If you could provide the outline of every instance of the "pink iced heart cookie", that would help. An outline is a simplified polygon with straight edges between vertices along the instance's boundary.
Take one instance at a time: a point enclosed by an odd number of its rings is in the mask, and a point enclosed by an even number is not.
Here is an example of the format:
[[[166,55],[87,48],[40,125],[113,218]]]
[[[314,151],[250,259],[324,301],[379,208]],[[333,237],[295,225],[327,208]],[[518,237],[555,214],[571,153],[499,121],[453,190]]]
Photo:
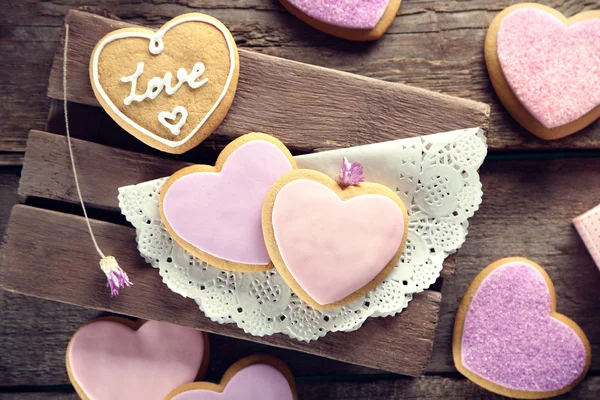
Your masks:
[[[162,400],[172,390],[186,383],[192,382],[199,376],[203,375],[208,359],[208,346],[204,332],[156,321],[137,323],[121,318],[109,317],[94,321],[83,326],[74,334],[69,343],[66,358],[67,369],[70,380],[81,398],[87,400]]]
[[[264,355],[258,355],[245,358],[232,365],[227,371],[219,384],[204,382],[197,382],[184,385],[170,393],[165,400],[291,400],[297,400],[295,385],[291,372],[285,364],[276,358]]]
[[[382,36],[392,23],[401,4],[401,0],[355,0],[351,1],[345,0],[280,0],[286,9],[311,26],[329,34],[351,40],[375,40]]]
[[[343,189],[333,180],[324,174],[310,170],[295,170],[282,177],[269,192],[263,208],[263,229],[269,252],[276,268],[296,294],[315,309],[327,309],[341,306],[357,299],[380,284],[389,274],[398,261],[406,239],[408,226],[408,216],[402,201],[393,191],[382,185],[371,183],[363,183]]]
[[[491,24],[486,38],[485,53],[486,62],[493,85],[500,99],[511,114],[522,126],[543,139],[557,139],[571,134],[585,127],[600,117],[600,11],[584,12],[568,19],[554,9],[538,4],[523,3],[512,6],[500,13]]]
[[[589,369],[591,358],[590,342],[577,324],[565,316],[556,312],[556,296],[552,282],[546,272],[537,264],[522,258],[506,258],[491,264],[478,275],[468,289],[458,310],[453,337],[453,354],[456,367],[465,376],[482,387],[499,394],[511,397],[532,399],[552,397],[567,392],[581,381]]]
[[[176,242],[198,258],[217,267],[234,271],[263,271],[273,268],[262,236],[261,219],[261,210],[266,195],[271,187],[281,176],[295,168],[296,164],[291,154],[281,142],[271,136],[260,133],[251,133],[234,140],[220,154],[215,166],[197,165],[182,169],[170,177],[162,188],[160,203],[161,218],[165,226]]]

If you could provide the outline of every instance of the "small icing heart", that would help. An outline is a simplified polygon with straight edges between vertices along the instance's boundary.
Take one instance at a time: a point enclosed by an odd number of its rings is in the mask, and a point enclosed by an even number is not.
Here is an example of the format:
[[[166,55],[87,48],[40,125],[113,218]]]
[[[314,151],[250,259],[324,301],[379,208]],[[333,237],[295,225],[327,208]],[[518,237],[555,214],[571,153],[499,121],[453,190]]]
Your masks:
[[[203,368],[208,350],[203,333],[192,329],[155,321],[149,321],[140,325],[124,319],[108,318],[98,320],[85,325],[76,332],[71,339],[67,351],[67,368],[70,379],[81,398],[92,400],[161,400],[172,390],[186,383],[193,382]]]
[[[296,170],[285,175],[269,193],[263,212],[263,227],[272,259],[278,270],[297,295],[314,308],[322,309],[337,307],[352,301],[381,283],[396,264],[406,238],[408,217],[401,201],[395,193],[384,186],[371,183],[366,183],[341,189],[333,180],[318,172],[307,170]]]
[[[168,180],[163,187],[161,195],[161,215],[167,229],[178,243],[202,260],[224,269],[239,271],[249,271],[266,270],[272,268],[262,233],[261,220],[261,211],[266,194],[274,183],[284,174],[292,170],[296,165],[290,153],[281,142],[265,134],[254,133],[238,138],[223,150],[214,168],[209,166],[192,166],[179,171]]]
[[[169,129],[173,135],[179,135],[181,131],[181,127],[185,124],[188,114],[187,110],[182,106],[176,106],[172,112],[160,112],[158,116],[159,121]],[[175,122],[178,116],[180,116],[179,121]],[[168,120],[174,121],[170,123]]]
[[[600,11],[585,12],[568,19],[557,11],[543,5],[531,4],[520,4],[510,7],[498,15],[491,25],[486,40],[486,60],[492,81],[500,98],[515,119],[534,134],[546,139],[554,139],[566,136],[588,125],[600,116]]]
[[[589,342],[582,331],[572,320],[555,312],[556,300],[553,285],[545,271],[538,265],[528,260],[519,258],[510,258],[500,260],[489,266],[477,276],[465,294],[457,315],[453,340],[453,350],[455,363],[460,372],[476,383],[496,393],[519,398],[544,398],[558,395],[571,389],[583,378],[589,367],[591,354]]]
[[[145,143],[160,150],[176,154],[183,153],[203,141],[223,120],[233,100],[237,84],[239,69],[238,54],[234,39],[223,24],[210,16],[198,13],[190,13],[178,17],[168,22],[156,32],[143,28],[127,28],[112,32],[101,39],[95,48],[90,61],[90,78],[96,98],[111,117],[124,129]],[[181,117],[177,123],[170,124],[166,119],[176,119],[179,113]]]
[[[205,382],[197,382],[185,385],[177,389],[168,396],[165,400],[297,400],[295,386],[290,370],[280,361],[270,356],[252,356],[241,360],[228,369],[219,385]]]

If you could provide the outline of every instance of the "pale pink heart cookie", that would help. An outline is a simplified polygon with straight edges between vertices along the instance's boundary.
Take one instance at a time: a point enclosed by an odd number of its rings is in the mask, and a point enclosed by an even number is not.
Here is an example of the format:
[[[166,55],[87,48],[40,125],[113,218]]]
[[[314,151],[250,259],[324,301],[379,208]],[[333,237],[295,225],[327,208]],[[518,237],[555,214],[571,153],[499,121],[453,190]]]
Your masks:
[[[397,263],[407,235],[408,219],[403,203],[395,193],[384,186],[372,183],[363,183],[343,189],[334,181],[325,175],[312,170],[296,170],[285,175],[270,191],[263,209],[263,228],[269,252],[275,266],[296,294],[315,309],[325,309],[338,307],[357,299],[381,283]]]
[[[150,321],[140,324],[121,318],[109,318],[97,320],[83,326],[74,334],[69,343],[66,358],[67,371],[70,379],[80,397],[86,400],[162,400],[172,390],[186,383],[193,382],[198,376],[203,374],[208,360],[208,346],[204,332],[156,321]]]
[[[588,125],[600,116],[600,11],[585,12],[568,19],[557,11],[543,5],[524,3],[510,7],[498,15],[491,25],[486,40],[486,61],[492,82],[501,100],[516,120],[533,133],[545,139],[554,139],[566,136]]]
[[[215,384],[207,382],[197,382],[184,385],[170,393],[165,400],[289,400],[297,400],[294,380],[287,366],[277,359],[269,356],[257,355],[242,359],[230,367],[219,384]]]
[[[172,175],[161,190],[160,209],[163,223],[176,242],[198,258],[217,267],[234,271],[264,271],[273,267],[267,251],[261,228],[261,210],[266,195],[271,187],[281,176],[295,168],[295,161],[283,144],[271,136],[259,133],[252,133],[243,136],[230,143],[221,153],[215,166],[198,165],[185,168]]]
[[[392,23],[400,6],[401,0],[280,0],[286,9],[308,24],[320,30],[333,35],[352,40],[375,40],[382,36]]]
[[[576,323],[561,314],[556,313],[556,295],[551,281],[546,272],[537,264],[522,258],[506,258],[491,264],[478,275],[468,289],[461,303],[456,319],[453,338],[453,354],[457,369],[470,380],[496,393],[515,398],[547,398],[569,391],[582,380],[590,366],[591,351],[588,339]]]

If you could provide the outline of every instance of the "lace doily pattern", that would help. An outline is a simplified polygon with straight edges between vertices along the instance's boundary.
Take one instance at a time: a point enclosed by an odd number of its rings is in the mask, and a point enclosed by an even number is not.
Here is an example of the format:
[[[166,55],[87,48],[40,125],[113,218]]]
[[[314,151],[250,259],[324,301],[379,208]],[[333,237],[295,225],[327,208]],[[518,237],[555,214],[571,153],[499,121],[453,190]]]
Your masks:
[[[216,268],[194,257],[173,241],[161,221],[158,203],[161,189],[167,177],[119,188],[119,205],[127,220],[136,228],[138,248],[145,260],[158,270],[165,284],[175,293],[194,299],[203,313],[214,321],[221,323],[234,323],[246,332],[258,336],[282,333],[299,340],[308,341],[315,340],[331,331],[350,331],[358,329],[368,317],[393,316],[406,308],[413,294],[427,289],[439,277],[444,259],[459,249],[467,236],[468,220],[480,206],[482,194],[478,171],[487,151],[484,134],[479,128],[470,129],[307,155],[296,157],[299,167],[316,169],[333,177],[337,174],[342,156],[363,164],[367,180],[383,184],[395,190],[407,206],[409,217],[409,232],[405,248],[397,266],[385,281],[362,298],[344,307],[325,311],[314,310],[293,293],[275,269],[266,272],[250,273],[234,273]]]

